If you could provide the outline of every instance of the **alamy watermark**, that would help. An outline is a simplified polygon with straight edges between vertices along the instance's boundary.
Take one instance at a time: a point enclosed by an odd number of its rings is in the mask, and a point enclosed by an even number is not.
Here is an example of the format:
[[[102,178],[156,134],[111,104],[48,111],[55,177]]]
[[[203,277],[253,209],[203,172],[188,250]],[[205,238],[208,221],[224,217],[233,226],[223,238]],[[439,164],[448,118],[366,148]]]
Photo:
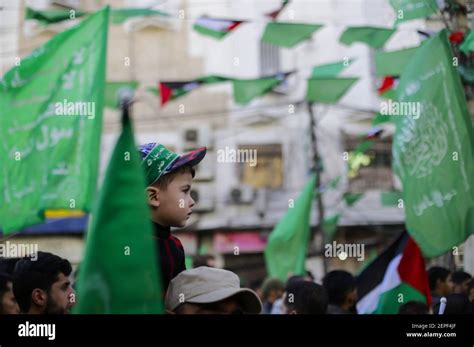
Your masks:
[[[325,244],[325,251],[324,256],[329,258],[330,257],[337,257],[341,260],[344,260],[348,258],[355,258],[359,261],[363,261],[365,258],[365,245],[360,243],[354,244],[342,244],[335,241],[331,243]]]
[[[254,167],[257,163],[257,149],[232,149],[227,146],[223,149],[217,150],[217,162],[222,163],[249,163],[249,166]]]
[[[4,243],[0,243],[0,258],[12,258],[23,257],[27,256],[31,257],[31,260],[35,261],[37,260],[38,244],[18,243],[11,243],[9,240]]]
[[[68,116],[87,116],[88,119],[95,119],[95,102],[73,102],[63,99],[64,101],[55,103],[55,115]]]
[[[380,108],[380,114],[388,116],[403,116],[412,117],[416,120],[421,116],[422,106],[420,102],[399,102],[390,100],[381,103]]]

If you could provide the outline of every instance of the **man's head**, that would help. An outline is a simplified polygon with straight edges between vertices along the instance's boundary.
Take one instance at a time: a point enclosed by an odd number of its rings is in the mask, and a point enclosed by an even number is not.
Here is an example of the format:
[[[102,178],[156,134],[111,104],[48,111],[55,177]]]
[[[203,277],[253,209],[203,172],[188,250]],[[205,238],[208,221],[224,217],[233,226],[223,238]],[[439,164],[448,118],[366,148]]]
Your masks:
[[[400,306],[398,312],[398,314],[429,314],[430,310],[427,304],[423,302],[417,301],[408,301]]]
[[[166,296],[165,305],[168,313],[185,314],[213,314],[260,313],[262,309],[262,305],[256,293],[249,289],[245,288],[240,288],[240,281],[237,275],[229,271],[221,269],[206,267],[200,267],[180,272],[170,283]]]
[[[10,275],[6,273],[0,272],[0,314],[19,314],[19,308],[17,304],[16,300],[13,294],[12,285],[12,279]]]
[[[451,293],[452,288],[451,287],[451,280],[450,271],[447,269],[442,267],[434,266],[429,269],[428,272],[429,285],[431,292],[439,296],[445,296]]]
[[[457,271],[452,274],[451,278],[453,285],[453,293],[458,294],[463,294],[468,295],[469,293],[469,284],[472,278],[473,277],[469,274],[463,271]]]
[[[276,278],[269,278],[264,281],[264,282],[262,286],[262,298],[264,302],[267,302],[272,303],[276,300],[280,298],[283,294],[285,288],[284,283],[280,280]]]
[[[206,148],[202,148],[185,154],[180,156],[162,145],[155,143],[150,143],[145,145],[140,146],[139,150],[142,160],[142,166],[145,172],[147,187],[146,191],[149,205],[152,213],[152,219],[156,222],[165,226],[184,227],[192,212],[192,208],[195,203],[191,196],[191,189],[192,183],[195,173],[193,166],[197,165],[204,157],[206,153]]]
[[[356,281],[354,277],[349,273],[345,271],[341,270],[336,270],[328,273],[323,279],[323,286],[327,291],[329,300],[329,304],[336,305],[347,311],[353,310],[355,305],[357,301],[357,294]]]
[[[288,283],[285,291],[282,309],[284,314],[325,314],[328,306],[328,297],[325,289],[321,285],[305,280],[296,280]]]
[[[68,277],[72,270],[71,265],[69,261],[47,252],[37,252],[37,259],[26,257],[18,261],[16,265],[13,277],[13,291],[19,305],[21,312],[33,314],[68,314],[75,301],[73,298],[74,292]]]
[[[0,258],[0,272],[6,273],[12,275],[15,267],[16,263],[20,258],[15,257],[13,258]]]

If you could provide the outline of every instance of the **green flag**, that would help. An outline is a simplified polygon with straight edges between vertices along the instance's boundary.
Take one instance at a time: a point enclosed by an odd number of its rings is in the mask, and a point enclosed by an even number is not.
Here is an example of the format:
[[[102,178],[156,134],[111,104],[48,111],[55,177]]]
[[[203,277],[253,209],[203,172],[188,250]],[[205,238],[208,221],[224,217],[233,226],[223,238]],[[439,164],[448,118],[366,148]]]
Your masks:
[[[382,206],[396,206],[400,203],[400,199],[402,199],[403,201],[402,193],[398,191],[391,191],[387,192],[381,192],[380,197],[380,199]]]
[[[348,192],[344,194],[344,199],[346,203],[346,205],[350,207],[351,206],[353,205],[362,198],[364,194],[362,193],[358,193]]]
[[[105,106],[110,108],[115,109],[119,108],[118,101],[118,94],[121,89],[130,89],[134,91],[138,88],[138,81],[117,81],[113,82],[107,82],[105,92]]]
[[[341,78],[333,77],[321,78],[310,78],[308,81],[308,86],[306,100],[311,102],[326,103],[330,104],[333,103],[337,103],[341,97],[345,94],[358,79],[359,78]]]
[[[378,112],[374,118],[373,118],[372,122],[372,126],[374,126],[388,122],[392,122],[394,121],[393,118],[395,116],[386,115],[379,113]]]
[[[460,46],[460,50],[466,54],[467,54],[470,52],[474,51],[474,31],[472,30],[471,29],[465,38]]]
[[[74,19],[83,16],[87,13],[73,9],[61,10],[35,10],[26,6],[25,19],[32,19],[37,20],[45,24],[50,24],[60,22],[65,20]]]
[[[277,75],[279,76],[263,77],[265,78],[243,80],[243,79],[232,79],[234,99],[236,103],[244,105],[250,102],[255,98],[263,95],[270,91],[279,84],[283,82],[284,76]]]
[[[75,307],[75,313],[86,314],[140,314],[163,313],[162,295],[159,279],[158,261],[149,210],[145,196],[145,180],[143,171],[140,165],[140,159],[135,147],[135,142],[129,118],[124,116],[122,133],[117,142],[109,163],[96,207],[92,214],[92,219],[87,235],[84,258],[81,264],[77,290],[78,303]]]
[[[340,42],[347,45],[350,45],[355,42],[362,42],[367,44],[371,47],[378,49],[382,48],[395,31],[394,29],[390,29],[374,27],[365,26],[363,27],[348,27],[342,34],[340,38]]]
[[[470,66],[467,66],[463,64],[460,64],[457,68],[459,74],[463,83],[468,84],[474,84],[474,67]]]
[[[131,18],[135,17],[154,16],[158,16],[167,17],[170,15],[161,11],[148,8],[120,8],[111,10],[111,20],[113,24],[120,24]]]
[[[413,105],[412,110],[418,106],[420,112],[412,112],[405,115],[396,117],[396,131],[393,143],[393,166],[402,183],[405,208],[407,229],[427,257],[437,256],[452,249],[474,232],[474,139],[472,126],[463,90],[458,73],[452,63],[453,58],[446,30],[442,31],[426,41],[416,53],[404,71],[397,89],[397,101],[406,105]]]
[[[327,241],[333,240],[336,233],[339,220],[341,216],[340,212],[333,215],[328,217],[327,217],[323,220],[322,227],[327,239]]]
[[[275,22],[271,22],[266,25],[264,33],[262,37],[262,41],[274,45],[287,48],[291,48],[303,41],[311,37],[314,32],[322,27],[322,25],[314,24],[290,23]]]
[[[436,0],[390,0],[390,4],[394,10],[396,16],[396,20],[395,24],[402,22],[411,20],[416,19],[429,17],[429,16],[438,11],[438,6]]]
[[[381,77],[384,76],[400,76],[403,70],[413,56],[416,51],[419,47],[410,48],[396,51],[387,52],[377,51],[375,55],[376,75]]]
[[[292,274],[301,275],[305,273],[305,266],[306,254],[310,237],[310,216],[317,176],[313,175],[306,184],[296,202],[289,209],[270,234],[267,245],[264,252],[267,269],[269,276],[279,278],[284,281]]]
[[[55,36],[7,73],[0,81],[0,165],[0,222],[5,233],[44,221],[45,209],[74,209],[89,210],[96,189],[105,79],[106,49],[109,9],[105,8],[88,17],[76,26]]]
[[[316,78],[336,77],[341,72],[353,62],[353,60],[345,60],[334,63],[320,65],[313,67],[312,73],[311,77]]]

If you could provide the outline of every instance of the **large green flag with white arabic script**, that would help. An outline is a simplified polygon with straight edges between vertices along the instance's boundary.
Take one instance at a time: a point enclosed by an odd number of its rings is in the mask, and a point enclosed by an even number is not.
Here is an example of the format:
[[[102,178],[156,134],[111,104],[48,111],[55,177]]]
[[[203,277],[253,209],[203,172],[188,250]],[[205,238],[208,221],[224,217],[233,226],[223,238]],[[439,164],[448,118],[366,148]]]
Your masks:
[[[453,56],[445,29],[425,42],[416,52],[404,70],[397,89],[397,100],[405,109],[405,114],[395,117],[397,128],[393,144],[394,169],[402,181],[407,229],[420,247],[425,256],[432,257],[448,251],[463,241],[474,232],[474,141],[472,125],[469,115],[462,85],[458,73],[452,63]]]
[[[106,49],[109,8],[107,7],[85,19],[78,25],[57,35],[22,60],[20,65],[8,71],[0,81],[0,192],[0,225],[5,233],[44,221],[44,210],[67,208],[89,210],[96,186],[105,79]]]

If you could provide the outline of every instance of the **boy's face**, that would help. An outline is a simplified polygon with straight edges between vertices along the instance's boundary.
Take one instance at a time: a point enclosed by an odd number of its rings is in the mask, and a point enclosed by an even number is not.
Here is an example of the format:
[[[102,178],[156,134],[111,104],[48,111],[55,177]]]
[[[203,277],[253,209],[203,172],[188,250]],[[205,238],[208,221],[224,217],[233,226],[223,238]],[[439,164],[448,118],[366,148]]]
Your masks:
[[[164,190],[154,187],[147,187],[149,203],[152,207],[156,207],[154,214],[154,220],[165,226],[184,227],[188,219],[190,218],[195,201],[191,197],[190,193],[193,178],[191,172],[181,172],[175,174],[172,180]]]

